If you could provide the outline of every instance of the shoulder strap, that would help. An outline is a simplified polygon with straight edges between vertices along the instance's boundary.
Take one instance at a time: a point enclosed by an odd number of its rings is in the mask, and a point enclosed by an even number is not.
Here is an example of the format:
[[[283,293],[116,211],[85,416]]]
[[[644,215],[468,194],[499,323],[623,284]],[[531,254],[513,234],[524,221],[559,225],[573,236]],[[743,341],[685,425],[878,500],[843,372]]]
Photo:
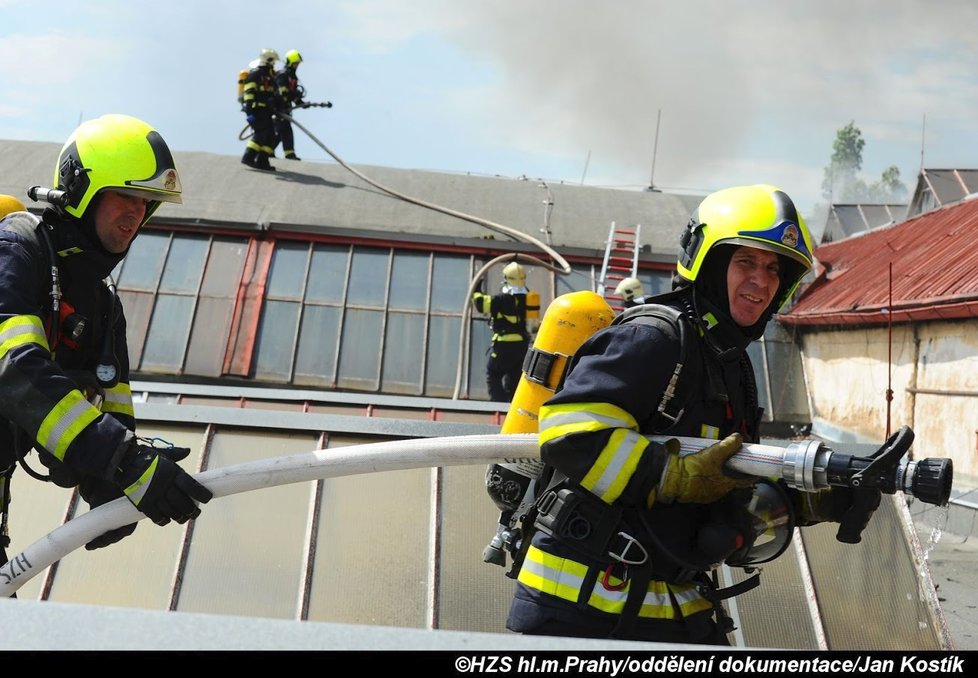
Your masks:
[[[680,379],[690,358],[690,332],[692,328],[689,321],[679,309],[662,304],[648,303],[629,308],[613,320],[612,325],[628,323],[648,324],[658,326],[679,339],[680,343],[680,356],[656,410],[656,415],[652,425],[656,432],[664,432],[674,425],[682,416],[690,396],[690,389],[686,388],[686,381]]]

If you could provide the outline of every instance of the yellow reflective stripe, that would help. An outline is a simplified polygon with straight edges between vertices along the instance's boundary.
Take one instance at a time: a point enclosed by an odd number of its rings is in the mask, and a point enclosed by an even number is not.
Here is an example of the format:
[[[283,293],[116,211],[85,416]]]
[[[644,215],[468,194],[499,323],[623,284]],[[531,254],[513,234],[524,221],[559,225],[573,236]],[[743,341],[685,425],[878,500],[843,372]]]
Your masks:
[[[99,416],[100,412],[89,403],[80,391],[72,389],[47,415],[42,422],[37,434],[37,441],[58,459],[63,461],[67,448],[84,428]]]
[[[575,603],[580,598],[580,591],[588,570],[587,566],[567,558],[555,556],[531,545],[528,550],[517,580],[526,586],[550,595]],[[661,581],[650,581],[638,614],[642,618],[669,619],[677,618],[675,600],[683,617],[711,609],[712,604],[698,592],[695,584],[671,584]],[[610,614],[622,614],[628,595],[628,586],[620,591],[608,591],[598,579],[595,583],[588,599],[589,606]],[[612,582],[618,584],[619,580],[612,578]]]
[[[719,429],[718,427],[705,424],[701,425],[701,438],[714,439],[714,440],[719,438]]]
[[[576,603],[585,576],[588,569],[585,565],[551,555],[531,545],[528,550],[518,576],[518,580],[528,586],[546,593]]]
[[[481,313],[488,313],[489,309],[489,302],[491,301],[491,297],[482,293],[476,292],[472,296],[473,303],[478,311]]]
[[[39,317],[31,315],[11,317],[0,324],[0,360],[13,348],[29,343],[33,343],[49,350],[42,322]]]
[[[511,334],[493,335],[492,340],[494,342],[506,342],[504,343],[523,341],[524,337],[519,334]]]
[[[137,507],[142,500],[148,488],[159,462],[159,456],[156,456],[140,477],[128,487],[124,489],[124,493]]]
[[[541,444],[571,433],[600,431],[610,428],[620,428],[637,429],[637,422],[627,411],[608,403],[576,403],[572,404],[542,405],[539,411],[539,435],[538,439]]]
[[[112,412],[124,414],[135,417],[130,385],[125,383],[120,382],[115,386],[105,390],[105,398],[102,407],[102,411],[107,412]]]
[[[588,472],[581,481],[581,485],[609,504],[617,500],[621,495],[634,472],[645,450],[649,444],[649,440],[638,432],[626,429],[617,429],[612,434],[609,440]]]

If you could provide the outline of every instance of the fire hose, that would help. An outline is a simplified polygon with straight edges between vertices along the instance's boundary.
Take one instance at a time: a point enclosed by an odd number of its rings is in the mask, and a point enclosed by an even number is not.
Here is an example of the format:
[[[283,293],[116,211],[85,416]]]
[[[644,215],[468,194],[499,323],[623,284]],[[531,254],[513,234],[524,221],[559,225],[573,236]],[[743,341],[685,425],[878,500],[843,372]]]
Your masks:
[[[412,439],[374,443],[294,454],[205,471],[193,476],[218,498],[242,492],[300,482],[371,472],[513,461],[540,458],[536,433]],[[836,485],[879,490],[890,495],[900,491],[928,503],[943,506],[949,501],[953,472],[950,459],[902,460],[914,436],[906,426],[891,437],[878,452],[867,458],[834,452],[822,442],[810,441],[789,443],[786,447],[764,444],[747,444],[726,463],[730,469],[764,478],[778,477],[799,490],[812,491]],[[0,568],[0,597],[8,597],[36,575],[94,538],[110,530],[138,521],[144,517],[126,498],[119,498],[66,522],[13,557]],[[681,438],[682,454],[690,454],[716,441],[707,439]],[[666,436],[654,436],[653,440],[666,441]]]

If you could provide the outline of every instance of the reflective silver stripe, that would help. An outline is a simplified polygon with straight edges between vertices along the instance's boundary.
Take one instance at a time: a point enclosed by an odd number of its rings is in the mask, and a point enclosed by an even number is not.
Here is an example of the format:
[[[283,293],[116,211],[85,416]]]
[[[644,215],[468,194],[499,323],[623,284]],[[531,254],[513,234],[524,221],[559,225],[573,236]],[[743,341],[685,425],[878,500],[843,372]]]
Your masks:
[[[0,358],[4,357],[11,348],[29,343],[34,343],[48,350],[48,346],[42,323],[37,316],[15,316],[0,324]]]
[[[525,559],[522,567],[546,581],[561,586],[567,586],[572,587],[575,591],[579,591],[584,582],[584,578],[573,574],[566,569],[555,569],[530,559]],[[547,554],[550,558],[554,557]]]
[[[116,412],[129,415],[134,417],[134,408],[129,384],[119,383],[115,387],[106,390],[102,410],[108,412]]]
[[[620,478],[624,468],[628,462],[633,461],[633,450],[643,436],[633,430],[617,429],[624,432],[621,442],[613,449],[607,447],[600,453],[599,462],[606,461],[607,466],[595,482],[592,492],[600,497],[605,498],[613,483]],[[621,478],[620,486],[624,487],[628,478]],[[629,478],[636,465],[633,462],[628,474]],[[618,499],[619,491],[613,499]]]
[[[609,428],[628,428],[632,425],[627,420],[620,418],[596,414],[590,411],[580,411],[578,412],[566,412],[550,415],[540,419],[539,424],[540,432],[552,427],[578,423],[597,422],[605,424]]]
[[[82,430],[90,423],[100,415],[99,411],[90,404],[78,390],[72,390],[49,412],[42,422],[37,433],[37,441],[62,462],[68,447]]]

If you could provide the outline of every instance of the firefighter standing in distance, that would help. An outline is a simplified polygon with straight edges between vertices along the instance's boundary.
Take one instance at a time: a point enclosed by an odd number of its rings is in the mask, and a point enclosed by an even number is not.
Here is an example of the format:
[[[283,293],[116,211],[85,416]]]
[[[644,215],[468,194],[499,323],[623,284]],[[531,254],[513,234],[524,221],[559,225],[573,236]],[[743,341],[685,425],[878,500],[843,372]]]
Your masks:
[[[489,322],[492,334],[486,369],[486,379],[490,401],[511,402],[522,374],[522,365],[529,346],[530,334],[527,324],[539,316],[538,297],[530,293],[526,286],[525,271],[522,265],[514,260],[504,267],[501,293],[491,296],[481,291],[474,292],[471,301],[476,311],[489,316]],[[528,294],[533,301],[528,307]]]
[[[673,290],[617,316],[610,326],[593,334],[576,353],[561,389],[541,406],[538,419],[541,459],[555,470],[553,479],[537,501],[538,511],[530,533],[506,627],[527,634],[626,639],[656,642],[728,645],[727,633],[733,628],[720,603],[732,591],[717,592],[717,580],[708,576],[722,561],[732,565],[751,520],[743,521],[761,487],[778,489],[775,483],[725,473],[722,465],[747,442],[758,442],[761,415],[747,345],[761,336],[773,313],[788,301],[813,262],[809,232],[788,195],[769,184],[728,188],[707,196],[693,214],[682,236]],[[847,487],[806,494],[783,486],[783,513],[792,512],[800,526],[826,520],[839,522],[855,496]],[[711,438],[718,441],[697,452],[679,456],[680,441],[652,442],[650,434]],[[660,415],[673,374],[682,362],[675,401]],[[649,317],[649,308],[674,308],[671,314]]]
[[[302,106],[305,92],[297,76],[297,68],[303,60],[301,54],[296,50],[291,50],[285,54],[284,67],[275,73],[275,83],[277,99],[277,110],[286,114],[291,115],[293,109]],[[294,148],[294,134],[291,121],[279,115],[275,115],[275,130],[277,137],[276,145],[282,144],[284,158],[298,161],[302,159],[296,155]]]
[[[195,519],[212,494],[176,463],[190,451],[183,448],[158,448],[137,437],[129,379],[125,316],[113,287],[105,280],[120,263],[141,228],[163,202],[180,203],[182,187],[170,150],[160,134],[146,122],[130,116],[112,114],[82,123],[62,146],[53,179],[66,200],[47,207],[40,218],[26,211],[14,211],[0,221],[0,521],[5,529],[11,477],[19,461],[33,448],[51,476],[30,472],[64,487],[75,487],[92,508],[123,496],[158,525]],[[134,532],[135,523],[101,534],[86,545],[89,550],[111,544]],[[0,541],[0,561],[4,560],[4,543]]]
[[[260,51],[258,62],[249,71],[244,83],[242,97],[242,108],[248,123],[252,128],[253,134],[248,141],[241,162],[252,168],[269,171],[275,171],[275,167],[270,164],[269,158],[273,156],[276,142],[273,116],[276,104],[276,95],[274,81],[274,67],[279,58],[276,50],[265,48]]]
[[[646,303],[646,298],[641,281],[634,277],[628,277],[621,280],[615,289],[615,294],[622,297],[623,304],[626,309]]]

